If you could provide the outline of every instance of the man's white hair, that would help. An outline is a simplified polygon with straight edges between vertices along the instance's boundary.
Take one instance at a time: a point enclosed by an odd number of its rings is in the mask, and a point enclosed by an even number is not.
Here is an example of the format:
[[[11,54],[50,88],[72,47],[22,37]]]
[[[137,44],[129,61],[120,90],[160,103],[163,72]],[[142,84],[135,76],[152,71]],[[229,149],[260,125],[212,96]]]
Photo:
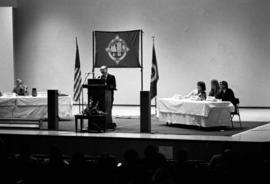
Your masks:
[[[107,69],[109,68],[105,65],[104,65],[99,68],[102,69],[100,70]]]

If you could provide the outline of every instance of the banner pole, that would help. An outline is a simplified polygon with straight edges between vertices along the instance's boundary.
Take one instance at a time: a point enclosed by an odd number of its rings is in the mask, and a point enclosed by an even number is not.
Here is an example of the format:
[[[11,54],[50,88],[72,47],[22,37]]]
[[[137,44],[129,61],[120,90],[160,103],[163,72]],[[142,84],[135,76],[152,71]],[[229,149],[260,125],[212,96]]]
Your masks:
[[[81,92],[82,98],[82,112],[84,109],[84,95],[82,86],[81,85],[82,94]]]
[[[94,75],[95,68],[94,63],[95,65],[95,31],[93,31],[92,34],[92,49],[93,57],[92,55],[93,61],[92,60],[93,67],[92,65],[92,70],[93,80],[95,77],[95,73]]]
[[[81,112],[81,99],[79,97],[79,115]]]
[[[155,97],[155,114],[157,117],[157,97]]]
[[[143,30],[141,30],[141,91],[143,91]]]

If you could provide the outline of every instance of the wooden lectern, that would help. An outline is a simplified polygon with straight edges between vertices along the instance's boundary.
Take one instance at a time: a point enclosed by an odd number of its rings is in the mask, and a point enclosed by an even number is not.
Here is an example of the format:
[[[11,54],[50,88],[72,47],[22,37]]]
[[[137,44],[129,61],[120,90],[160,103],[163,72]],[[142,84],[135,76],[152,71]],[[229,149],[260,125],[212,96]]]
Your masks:
[[[100,119],[99,122],[95,122],[98,127],[105,130],[112,127],[112,101],[113,89],[109,88],[105,83],[105,80],[97,79],[88,79],[88,84],[83,85],[83,88],[86,88],[88,92],[88,106],[90,101],[92,101],[93,106],[97,106],[97,110],[104,112],[104,116],[106,117]]]

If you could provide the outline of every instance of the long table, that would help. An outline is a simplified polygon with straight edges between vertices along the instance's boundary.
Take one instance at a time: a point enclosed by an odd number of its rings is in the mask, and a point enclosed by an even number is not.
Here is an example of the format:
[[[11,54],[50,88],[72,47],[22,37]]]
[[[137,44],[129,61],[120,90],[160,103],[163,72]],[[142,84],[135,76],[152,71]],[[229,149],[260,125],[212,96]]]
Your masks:
[[[47,117],[47,96],[39,96],[35,97],[29,96],[18,96],[14,97],[0,97],[0,118],[32,119],[46,119]],[[70,96],[59,96],[58,100],[59,106],[59,115],[60,119],[71,119],[72,117],[72,100]]]
[[[225,101],[221,102],[201,101],[197,101],[186,99],[164,98],[159,98],[157,104],[159,115],[159,119],[165,122],[178,124],[189,125],[204,127],[213,127],[226,126],[230,126],[230,115],[234,110],[234,106],[231,102]]]

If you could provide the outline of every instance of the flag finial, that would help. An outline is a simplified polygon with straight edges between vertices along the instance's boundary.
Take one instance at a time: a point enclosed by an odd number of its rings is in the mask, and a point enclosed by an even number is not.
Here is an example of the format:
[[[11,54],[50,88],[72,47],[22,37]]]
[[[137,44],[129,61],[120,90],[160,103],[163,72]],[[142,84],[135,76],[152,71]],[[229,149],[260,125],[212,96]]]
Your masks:
[[[154,45],[155,43],[155,36],[152,36],[152,39]]]

